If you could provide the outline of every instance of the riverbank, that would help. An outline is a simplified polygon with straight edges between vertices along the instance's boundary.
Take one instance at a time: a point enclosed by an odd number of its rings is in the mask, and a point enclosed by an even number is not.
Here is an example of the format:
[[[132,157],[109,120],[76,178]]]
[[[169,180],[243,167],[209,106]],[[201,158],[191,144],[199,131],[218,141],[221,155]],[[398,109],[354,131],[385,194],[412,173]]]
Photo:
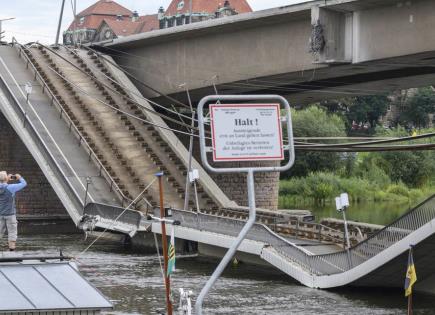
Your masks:
[[[343,192],[347,192],[352,203],[387,202],[398,204],[407,204],[411,205],[430,196],[435,193],[435,187],[432,183],[418,188],[410,188],[401,182],[395,183],[386,183],[382,186],[377,182],[362,178],[354,177],[346,178],[332,173],[324,172],[310,173],[307,177],[298,177],[280,181],[279,208],[286,209],[299,208],[298,205],[309,205],[324,206],[328,204],[333,204],[336,196]]]

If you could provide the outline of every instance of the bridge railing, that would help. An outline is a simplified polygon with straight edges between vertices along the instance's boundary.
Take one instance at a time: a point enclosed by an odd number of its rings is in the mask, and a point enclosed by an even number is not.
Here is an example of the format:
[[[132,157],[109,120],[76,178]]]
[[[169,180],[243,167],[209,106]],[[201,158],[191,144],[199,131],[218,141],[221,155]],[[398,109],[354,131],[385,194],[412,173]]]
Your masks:
[[[172,219],[180,221],[182,226],[199,230],[204,230],[209,232],[222,234],[236,237],[245,224],[244,220],[239,220],[212,215],[193,212],[189,211],[172,209]],[[309,253],[297,245],[275,233],[269,228],[263,224],[256,223],[247,235],[247,239],[261,242],[269,244],[271,246],[282,255],[283,255],[289,260],[297,262],[298,264],[309,272],[319,274],[327,268],[324,266],[321,271],[315,270],[310,266],[311,262],[309,258]],[[328,271],[332,268],[327,265]]]
[[[318,269],[320,265],[327,261],[343,271],[348,270],[362,263],[375,256],[384,250],[403,239],[426,224],[435,219],[435,195],[424,201],[384,228],[350,249],[349,254],[345,251],[332,254],[320,255],[311,257],[313,269]]]
[[[125,196],[122,191],[114,180],[111,176],[106,168],[100,160],[97,155],[92,148],[87,142],[82,135],[75,125],[72,120],[59,101],[57,96],[53,93],[48,85],[33,63],[28,57],[27,53],[32,53],[22,45],[16,42],[13,42],[14,46],[16,47],[20,57],[23,57],[28,65],[30,65],[35,75],[35,79],[39,80],[43,88],[43,92],[47,90],[47,92],[51,98],[53,104],[59,109],[60,113],[60,117],[64,119],[73,133],[72,134],[77,137],[79,145],[83,145],[89,153],[89,159],[95,163],[99,169],[99,173],[106,179],[110,186],[111,191],[113,190],[118,197],[121,201],[122,207],[126,203],[133,201]],[[136,203],[135,207],[138,205]]]
[[[36,130],[35,126],[29,117],[27,113],[15,96],[6,82],[4,77],[0,74],[0,87],[17,115],[22,118],[22,128],[25,128],[34,142],[39,148],[41,153],[44,157],[44,160],[50,165],[50,169],[54,172],[54,176],[58,179],[64,190],[71,193],[70,196],[75,205],[78,212],[83,209],[83,202],[78,193],[68,179],[68,177],[58,163],[48,148],[45,142]]]
[[[353,247],[348,251],[341,251],[336,253],[319,255],[314,255],[296,244],[279,235],[263,224],[255,224],[248,234],[247,239],[262,242],[271,246],[282,255],[289,260],[293,261],[311,273],[319,275],[324,275],[340,273],[351,269],[363,263],[404,238],[424,225],[435,219],[435,194],[392,223],[362,242]],[[244,221],[207,214],[198,213],[189,211],[172,209],[172,215],[174,220],[180,221],[182,226],[236,237],[245,224]]]

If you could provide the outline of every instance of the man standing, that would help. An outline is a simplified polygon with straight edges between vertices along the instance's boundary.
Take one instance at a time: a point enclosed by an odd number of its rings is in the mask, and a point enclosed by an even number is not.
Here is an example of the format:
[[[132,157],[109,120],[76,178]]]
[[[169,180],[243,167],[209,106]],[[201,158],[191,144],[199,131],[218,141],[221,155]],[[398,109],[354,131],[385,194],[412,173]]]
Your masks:
[[[19,174],[13,175],[8,175],[5,171],[1,171],[0,174],[0,235],[3,236],[7,231],[8,239],[8,245],[10,251],[14,251],[16,247],[17,233],[17,221],[16,216],[15,197],[15,193],[23,189],[27,184],[25,180]],[[20,183],[14,184],[9,184],[7,183],[12,180],[16,180]]]

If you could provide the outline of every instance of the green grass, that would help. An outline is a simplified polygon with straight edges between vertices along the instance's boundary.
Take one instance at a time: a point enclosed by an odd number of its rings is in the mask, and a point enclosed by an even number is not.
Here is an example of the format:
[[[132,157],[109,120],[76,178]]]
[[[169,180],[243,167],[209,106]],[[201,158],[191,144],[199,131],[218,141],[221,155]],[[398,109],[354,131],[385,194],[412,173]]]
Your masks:
[[[295,205],[310,204],[318,204],[320,205],[333,202],[336,196],[343,192],[347,192],[352,203],[368,202],[373,201],[384,201],[401,203],[404,202],[413,202],[431,194],[435,191],[434,186],[427,186],[416,189],[411,189],[401,182],[387,184],[383,179],[381,183],[374,180],[356,177],[345,178],[335,174],[326,172],[310,173],[309,176],[301,178],[294,178],[287,180],[281,180],[280,185],[279,206],[281,209],[290,208]]]

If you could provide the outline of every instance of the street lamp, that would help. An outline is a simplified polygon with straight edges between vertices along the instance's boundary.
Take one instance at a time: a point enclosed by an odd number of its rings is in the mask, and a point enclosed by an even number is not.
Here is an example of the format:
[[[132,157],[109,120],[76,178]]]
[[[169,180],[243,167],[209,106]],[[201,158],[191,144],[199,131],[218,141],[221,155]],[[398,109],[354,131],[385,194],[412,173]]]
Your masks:
[[[349,198],[347,193],[342,193],[340,196],[335,198],[337,211],[342,213],[343,217],[345,234],[346,243],[346,247],[348,254],[349,265],[352,265],[349,251],[351,246],[350,243],[348,230],[348,226],[346,216],[346,211],[350,204],[349,203]]]
[[[10,18],[6,18],[0,19],[0,43],[3,37],[2,35],[4,32],[2,30],[2,22],[5,21],[12,20],[16,18],[14,17],[8,17]]]

